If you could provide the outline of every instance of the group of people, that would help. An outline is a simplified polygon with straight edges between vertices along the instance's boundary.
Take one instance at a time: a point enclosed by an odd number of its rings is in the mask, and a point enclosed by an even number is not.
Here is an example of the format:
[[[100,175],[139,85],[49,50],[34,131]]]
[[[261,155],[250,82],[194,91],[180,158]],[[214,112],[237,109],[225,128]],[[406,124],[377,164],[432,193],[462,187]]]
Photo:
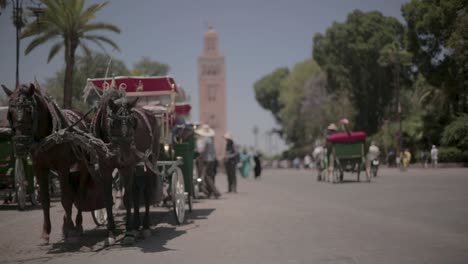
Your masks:
[[[219,165],[214,141],[215,131],[206,124],[204,124],[195,130],[196,138],[196,147],[195,151],[197,156],[196,161],[197,173],[203,180],[199,190],[209,198],[211,197],[218,198],[222,195],[216,186],[215,180]],[[227,177],[228,186],[227,191],[229,193],[237,193],[237,170],[239,170],[240,174],[243,178],[247,178],[250,174],[251,162],[251,156],[245,147],[240,153],[235,145],[232,135],[228,132],[224,135],[225,143],[226,143],[224,157],[222,158]],[[262,170],[259,151],[254,153],[253,160],[255,165],[254,170],[255,179],[259,178]]]

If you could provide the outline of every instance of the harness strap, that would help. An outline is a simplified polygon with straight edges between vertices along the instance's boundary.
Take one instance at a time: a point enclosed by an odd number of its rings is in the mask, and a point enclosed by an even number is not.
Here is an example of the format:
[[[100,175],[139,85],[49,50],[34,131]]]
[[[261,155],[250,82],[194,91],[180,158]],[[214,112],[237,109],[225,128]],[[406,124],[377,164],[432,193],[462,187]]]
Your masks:
[[[67,109],[63,110],[62,110],[68,120],[69,120],[74,124],[69,124],[69,125],[74,127],[75,129],[74,125],[79,122],[87,131],[89,129],[88,126],[84,120],[85,115],[84,115],[81,117],[75,112],[71,110]],[[92,108],[88,113],[92,111]]]
[[[153,145],[153,130],[148,119],[146,115],[142,110],[137,108],[133,108],[132,111],[133,112],[137,114],[142,117],[147,128],[149,132],[151,140],[151,148]]]

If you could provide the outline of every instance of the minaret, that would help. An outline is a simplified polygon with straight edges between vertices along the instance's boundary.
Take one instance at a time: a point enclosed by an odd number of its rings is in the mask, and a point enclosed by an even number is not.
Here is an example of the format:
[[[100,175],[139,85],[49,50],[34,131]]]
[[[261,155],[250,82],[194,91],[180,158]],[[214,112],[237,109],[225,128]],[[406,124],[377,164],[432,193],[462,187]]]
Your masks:
[[[208,31],[204,33],[203,46],[203,53],[198,57],[199,107],[200,124],[207,124],[216,131],[215,142],[217,157],[223,157],[225,149],[225,141],[223,137],[226,131],[227,122],[226,107],[225,63],[224,56],[219,53],[218,42],[218,35],[210,24],[208,27]]]

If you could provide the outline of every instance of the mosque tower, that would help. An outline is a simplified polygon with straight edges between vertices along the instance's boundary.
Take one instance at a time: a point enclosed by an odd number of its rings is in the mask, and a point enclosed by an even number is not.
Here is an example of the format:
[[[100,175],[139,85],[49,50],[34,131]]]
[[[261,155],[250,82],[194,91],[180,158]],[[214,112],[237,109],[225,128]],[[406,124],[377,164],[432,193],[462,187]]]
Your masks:
[[[225,141],[223,137],[226,131],[227,124],[226,105],[226,72],[224,56],[219,53],[218,36],[211,24],[208,27],[208,31],[204,33],[203,42],[203,53],[198,58],[198,82],[199,112],[200,123],[209,125],[216,132],[215,141],[216,152],[218,157],[223,157],[225,150]]]

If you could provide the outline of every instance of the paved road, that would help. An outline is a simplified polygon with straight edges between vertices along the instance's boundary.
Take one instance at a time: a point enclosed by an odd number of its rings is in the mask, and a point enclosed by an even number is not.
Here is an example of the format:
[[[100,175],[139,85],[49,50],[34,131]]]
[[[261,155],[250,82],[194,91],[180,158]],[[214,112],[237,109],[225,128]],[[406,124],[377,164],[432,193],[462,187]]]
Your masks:
[[[94,227],[90,216],[85,216],[85,234],[80,243],[68,244],[61,241],[60,223],[63,212],[59,203],[53,203],[53,234],[50,246],[38,246],[42,214],[40,210],[18,212],[7,206],[0,205],[0,263],[162,263],[166,264],[195,263],[211,264],[228,263],[242,264],[253,263],[283,264],[292,263],[367,263],[371,264],[396,263],[468,263],[468,169],[444,169],[434,170],[412,169],[406,172],[387,169],[381,171],[381,175],[372,183],[357,183],[349,182],[335,185],[316,182],[312,171],[278,170],[265,172],[261,181],[239,179],[239,194],[225,194],[220,200],[202,200],[195,205],[196,209],[185,226],[175,226],[170,215],[161,210],[153,209],[153,236],[145,240],[139,240],[134,247],[116,246],[104,249],[103,243],[106,233],[104,229]],[[216,184],[224,191],[226,183],[223,175],[219,175]]]

